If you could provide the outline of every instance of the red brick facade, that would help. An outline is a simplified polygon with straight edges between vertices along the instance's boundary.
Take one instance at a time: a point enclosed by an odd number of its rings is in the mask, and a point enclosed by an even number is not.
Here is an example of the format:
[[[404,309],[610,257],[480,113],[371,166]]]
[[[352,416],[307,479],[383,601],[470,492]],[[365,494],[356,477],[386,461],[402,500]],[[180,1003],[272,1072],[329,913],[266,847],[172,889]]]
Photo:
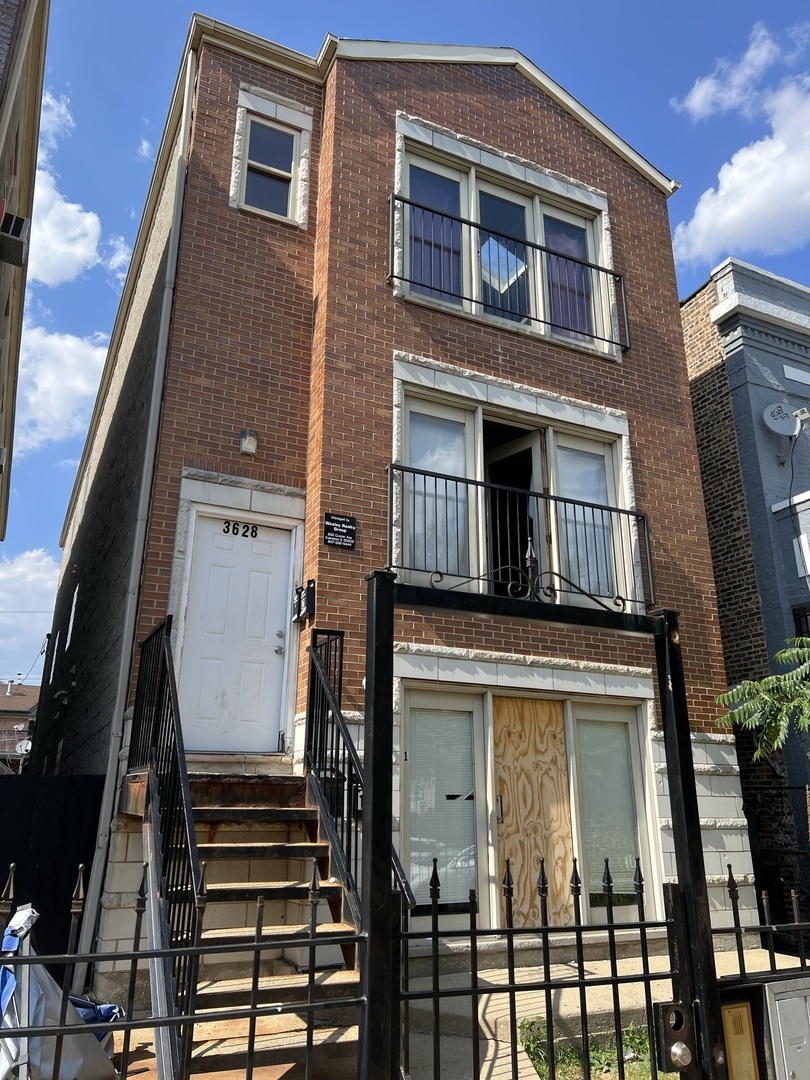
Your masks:
[[[303,579],[317,579],[319,624],[347,630],[346,703],[362,708],[365,601],[364,575],[386,563],[387,465],[392,459],[393,353],[399,350],[628,413],[637,508],[650,516],[659,603],[680,610],[691,714],[696,728],[710,729],[724,680],[664,194],[513,67],[337,60],[323,87],[207,45],[201,53],[162,426],[141,605],[139,637],[165,615],[182,466],[307,489],[307,518]],[[608,193],[614,265],[625,276],[632,343],[622,362],[408,303],[394,296],[387,281],[389,196],[394,188],[396,111],[400,110],[592,185]],[[228,205],[237,91],[240,83],[259,87],[312,108],[314,129],[308,229],[298,229]],[[402,614],[397,636],[431,644],[652,666],[649,643],[549,626]],[[353,551],[325,548],[320,541],[323,513],[332,511],[358,517],[358,543]],[[238,433],[245,424],[259,429],[259,453],[251,461],[238,453]]]

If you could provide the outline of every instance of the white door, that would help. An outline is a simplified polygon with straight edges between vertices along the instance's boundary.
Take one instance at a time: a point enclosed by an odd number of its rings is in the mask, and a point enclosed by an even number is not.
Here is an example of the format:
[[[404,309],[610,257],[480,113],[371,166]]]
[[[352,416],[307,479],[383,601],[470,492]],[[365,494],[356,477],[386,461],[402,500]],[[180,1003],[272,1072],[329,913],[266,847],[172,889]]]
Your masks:
[[[288,648],[291,532],[228,518],[198,516],[194,539],[179,679],[180,714],[187,751],[270,752],[277,750],[286,652]]]

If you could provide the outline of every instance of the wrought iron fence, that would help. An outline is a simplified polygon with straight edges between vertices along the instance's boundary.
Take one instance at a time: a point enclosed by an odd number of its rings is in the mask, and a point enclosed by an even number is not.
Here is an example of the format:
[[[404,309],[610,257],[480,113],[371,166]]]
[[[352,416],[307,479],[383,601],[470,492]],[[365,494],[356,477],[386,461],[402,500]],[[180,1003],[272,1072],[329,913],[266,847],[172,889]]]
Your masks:
[[[799,975],[810,974],[808,963],[808,937],[810,922],[802,912],[799,888],[790,888],[790,909],[788,918],[776,919],[773,915],[769,893],[765,890],[759,891],[760,923],[742,925],[739,908],[739,890],[730,862],[726,887],[732,911],[732,928],[714,928],[712,933],[717,938],[732,934],[734,939],[737,968],[720,977],[719,984],[735,986],[750,983],[757,984],[794,979]],[[751,960],[752,950],[757,950],[758,963],[752,967]],[[763,970],[762,961],[763,951],[768,960]]]
[[[647,516],[642,513],[392,464],[389,469],[389,567],[424,574],[431,585],[443,588],[474,588],[489,594],[536,601],[558,602],[568,597],[585,597],[610,610],[631,610],[631,605],[650,606],[656,602]]]
[[[83,904],[83,866],[72,901],[70,941],[65,954],[36,956],[28,947],[1,959],[20,987],[26,983],[25,973],[35,967],[63,969],[60,1022],[37,1023],[25,1006],[29,996],[16,993],[15,1025],[0,1030],[0,1040],[14,1040],[15,1077],[27,1079],[30,1040],[54,1041],[53,1055],[40,1049],[39,1060],[53,1062],[53,1067],[40,1070],[40,1080],[55,1080],[66,1075],[59,1065],[66,1036],[114,1036],[113,1062],[120,1080],[156,1070],[161,1080],[182,1080],[212,1067],[205,1059],[207,1050],[228,1050],[228,1076],[251,1080],[255,1069],[283,1060],[305,1065],[309,1076],[314,1065],[325,1069],[334,1057],[336,1047],[327,1041],[319,1046],[318,1035],[326,1018],[342,1016],[340,1023],[348,1024],[366,1000],[355,984],[348,984],[343,992],[324,991],[325,973],[318,971],[317,950],[325,946],[355,948],[362,941],[362,935],[318,929],[318,908],[323,899],[315,867],[310,887],[308,931],[288,936],[263,937],[264,901],[259,896],[256,912],[256,932],[253,942],[190,944],[159,948],[142,948],[141,935],[149,894],[149,871],[146,865],[135,905],[135,923],[131,949],[113,952],[75,952]],[[155,998],[145,1003],[139,991],[145,972],[155,964],[187,970],[199,967],[201,960],[244,960],[251,974],[243,981],[243,1004],[206,1007],[195,983],[179,1009]],[[119,1004],[120,1017],[104,1022],[70,1023],[68,1009],[74,970],[83,966],[92,980],[95,972],[113,964],[128,972],[126,999]],[[269,961],[285,948],[308,951],[307,977],[302,996],[292,1000],[283,979],[271,986],[264,975]],[[258,1022],[271,1017],[276,1025],[283,1016],[304,1017],[290,1036],[303,1036],[294,1049],[262,1035]],[[16,908],[13,866],[0,901],[0,931]],[[170,1061],[161,1058],[161,1044],[167,1033],[174,1044],[189,1039],[189,1053]],[[342,1046],[356,1070],[356,1039]],[[213,1041],[204,1026],[227,1023],[228,1033],[217,1027]],[[197,1047],[191,1044],[197,1029]]]
[[[605,1064],[604,1045],[610,1045],[615,1075],[624,1080],[627,1061],[637,1055],[624,1044],[646,1048],[652,1080],[658,1076],[654,1001],[679,1000],[681,974],[674,927],[678,915],[676,886],[666,887],[667,917],[656,920],[647,917],[643,876],[637,860],[634,881],[634,920],[616,919],[612,875],[606,858],[603,880],[603,924],[583,924],[582,887],[575,858],[570,883],[571,923],[552,926],[549,911],[549,885],[542,858],[536,887],[540,905],[540,925],[515,927],[515,888],[508,859],[502,885],[504,924],[500,929],[479,927],[476,891],[471,889],[464,928],[448,928],[440,923],[441,889],[436,860],[430,885],[431,905],[429,928],[409,928],[407,915],[402,919],[402,993],[403,1072],[435,1079],[444,1075],[443,1054],[451,1053],[459,1075],[483,1076],[482,1046],[489,1054],[488,1075],[526,1076],[527,1053],[554,1080],[561,1059],[577,1058],[583,1077],[593,1076],[591,1058],[598,1053]],[[464,948],[465,964],[460,972],[450,963],[455,946]],[[459,1042],[467,1042],[466,1058],[460,1053]],[[422,1040],[415,1054],[414,1039]],[[420,1060],[414,1072],[414,1056]]]
[[[205,869],[199,860],[181,726],[171,645],[171,620],[170,616],[145,639],[142,646],[130,745],[129,766],[131,770],[144,769],[147,775],[146,843],[153,845],[149,867],[154,880],[150,895],[154,908],[150,925],[160,929],[160,945],[173,950],[170,969],[161,971],[178,1015],[187,1014],[197,983],[198,954],[192,950],[199,945],[206,902]],[[190,1037],[185,1037],[182,1050],[187,1055],[190,1051]],[[162,962],[163,970],[170,954],[165,953]],[[172,1053],[179,1054],[181,1047],[174,1047]]]
[[[531,241],[526,237],[497,232],[476,222],[424,206],[397,194],[390,198],[390,228],[389,279],[404,283],[411,295],[425,297],[474,314],[491,316],[516,324],[537,325],[564,341],[629,349],[630,341],[623,277],[612,270]]]

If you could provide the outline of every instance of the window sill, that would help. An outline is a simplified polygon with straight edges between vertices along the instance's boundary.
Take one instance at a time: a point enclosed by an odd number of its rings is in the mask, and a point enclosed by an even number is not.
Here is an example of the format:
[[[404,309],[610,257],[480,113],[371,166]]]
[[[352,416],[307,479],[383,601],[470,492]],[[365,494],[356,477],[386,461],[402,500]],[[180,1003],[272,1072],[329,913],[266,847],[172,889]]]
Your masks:
[[[482,313],[472,312],[461,306],[411,292],[395,282],[393,286],[393,296],[410,304],[459,317],[475,323],[489,326],[500,330],[571,349],[576,352],[583,353],[620,363],[622,362],[622,352],[619,346],[606,343],[591,343],[574,341],[564,335],[555,333],[535,324],[524,324]]]
[[[275,214],[249,204],[240,203],[235,206],[241,212],[270,220],[279,224],[285,225],[304,230],[306,230],[306,224],[301,222],[297,219]]]

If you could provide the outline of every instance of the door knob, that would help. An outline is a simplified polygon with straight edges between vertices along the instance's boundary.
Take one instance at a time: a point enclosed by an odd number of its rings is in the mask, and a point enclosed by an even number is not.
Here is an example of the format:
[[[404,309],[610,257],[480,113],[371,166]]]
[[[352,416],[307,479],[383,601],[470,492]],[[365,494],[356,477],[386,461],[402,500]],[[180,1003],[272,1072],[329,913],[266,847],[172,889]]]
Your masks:
[[[274,650],[275,654],[280,656],[284,653],[284,649],[283,646],[279,645]]]

